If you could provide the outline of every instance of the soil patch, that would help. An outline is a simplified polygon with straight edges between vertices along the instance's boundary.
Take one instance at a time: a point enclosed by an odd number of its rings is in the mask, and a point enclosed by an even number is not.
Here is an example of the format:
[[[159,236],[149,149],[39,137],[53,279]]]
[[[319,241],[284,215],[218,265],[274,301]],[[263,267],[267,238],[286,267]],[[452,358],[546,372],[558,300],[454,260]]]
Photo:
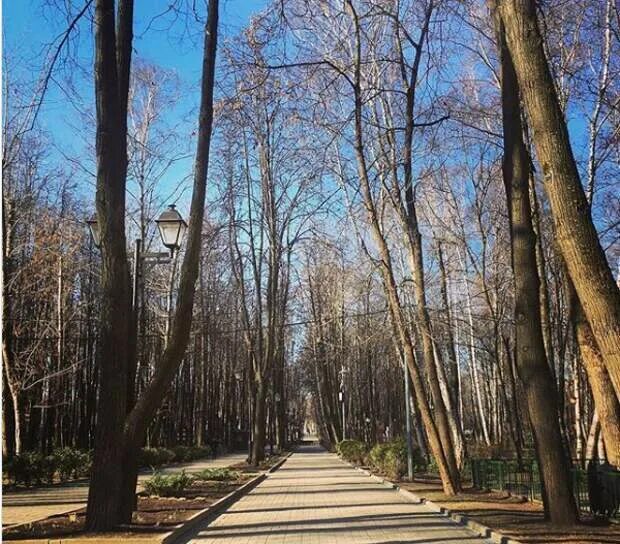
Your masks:
[[[134,537],[151,538],[159,533],[170,531],[176,526],[186,521],[198,511],[204,509],[250,480],[251,475],[242,475],[238,480],[226,482],[214,481],[195,481],[177,497],[150,497],[141,492],[138,496],[137,511],[134,512],[131,524],[119,528],[118,532],[113,532],[113,538]],[[90,535],[84,531],[85,519],[85,508],[72,513],[52,516],[36,522],[4,528],[2,534],[3,540],[10,540],[59,537],[66,536],[94,537],[101,538],[105,536],[100,533]]]
[[[444,495],[439,480],[425,477],[423,481],[399,482],[401,488],[406,489],[439,505],[466,515],[471,519],[500,532],[525,544],[620,544],[620,525],[598,521],[591,518],[582,517],[582,524],[572,527],[557,527],[544,521],[542,505],[504,492],[489,492],[465,488],[463,493],[453,497]]]
[[[244,473],[256,473],[260,471],[264,471],[269,469],[282,459],[282,455],[273,455],[260,462],[259,466],[254,466],[249,464],[245,461],[232,465],[228,468],[235,470],[240,471]]]

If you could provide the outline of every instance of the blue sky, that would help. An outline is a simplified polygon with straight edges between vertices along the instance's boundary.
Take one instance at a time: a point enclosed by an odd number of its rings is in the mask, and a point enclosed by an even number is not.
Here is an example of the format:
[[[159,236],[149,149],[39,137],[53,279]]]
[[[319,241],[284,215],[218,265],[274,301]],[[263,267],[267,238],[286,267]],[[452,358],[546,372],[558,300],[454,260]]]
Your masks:
[[[64,161],[63,155],[82,158],[91,155],[87,148],[94,145],[92,128],[87,126],[79,110],[92,112],[94,108],[92,65],[92,8],[88,18],[84,18],[74,33],[70,47],[81,68],[73,73],[58,71],[53,76],[58,83],[51,84],[38,120],[52,142],[51,159]],[[134,57],[173,71],[178,75],[184,91],[176,112],[168,112],[171,117],[195,110],[199,103],[198,85],[200,80],[202,60],[202,24],[190,19],[186,27],[183,16],[171,23],[170,15],[159,17],[171,2],[167,0],[137,0],[135,4],[134,41]],[[49,43],[57,42],[67,26],[67,16],[53,9],[42,0],[13,0],[3,5],[4,53],[8,58],[8,69],[24,80],[34,83],[40,75]],[[257,13],[267,5],[267,0],[220,0],[220,42],[236,34],[247,25],[252,15]],[[167,186],[174,186],[191,171],[192,157],[174,164],[162,181],[162,193],[168,193]],[[77,181],[78,187],[86,202],[94,200],[93,182],[86,177]],[[63,88],[70,76],[78,95],[69,100]],[[190,115],[187,127],[188,139],[196,120],[196,115]],[[86,0],[74,0],[73,13],[78,13]],[[185,191],[181,206],[189,199],[189,191]],[[205,2],[195,3],[206,14]],[[83,176],[78,170],[77,177]]]

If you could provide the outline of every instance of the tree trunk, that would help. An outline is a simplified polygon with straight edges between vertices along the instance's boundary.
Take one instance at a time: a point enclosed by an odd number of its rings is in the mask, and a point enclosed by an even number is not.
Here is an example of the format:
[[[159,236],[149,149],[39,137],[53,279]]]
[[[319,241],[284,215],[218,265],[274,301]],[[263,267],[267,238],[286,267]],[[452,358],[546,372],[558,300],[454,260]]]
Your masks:
[[[441,241],[437,241],[437,254],[440,273],[440,291],[442,303],[446,314],[446,327],[447,339],[446,348],[448,353],[450,369],[450,389],[452,404],[456,410],[456,416],[459,423],[459,428],[462,429],[462,408],[460,404],[461,395],[459,374],[460,370],[458,357],[456,352],[457,348],[454,336],[454,328],[448,290],[449,289],[448,278],[448,273],[446,268],[442,245]]]
[[[595,409],[592,420],[589,430],[586,445],[585,458],[587,461],[591,460],[595,460],[597,457],[597,447],[599,439],[600,425],[596,409]]]
[[[250,464],[257,467],[265,457],[266,420],[266,394],[264,382],[262,376],[256,380],[255,400],[255,404],[253,424],[253,439]]]
[[[490,446],[491,442],[489,436],[486,412],[483,405],[478,374],[478,366],[474,333],[474,328],[470,288],[467,276],[467,264],[464,257],[461,257],[463,276],[463,281],[465,285],[467,301],[469,329],[469,345],[470,355],[469,359],[471,371],[470,373],[472,382],[472,395],[475,395],[475,402],[476,410],[480,423],[482,436],[486,445]]]
[[[97,0],[95,7],[95,87],[97,118],[96,151],[97,157],[97,214],[100,231],[102,259],[101,284],[102,291],[99,347],[97,356],[101,382],[95,434],[95,447],[88,499],[86,529],[93,531],[109,530],[120,522],[120,494],[122,487],[123,471],[118,468],[122,466],[124,441],[123,428],[127,403],[127,375],[130,363],[131,305],[129,271],[126,250],[125,225],[125,196],[127,157],[126,133],[127,121],[127,97],[133,21],[133,0],[120,0],[118,26],[115,30],[114,0]]]
[[[460,479],[452,446],[452,439],[440,390],[437,382],[431,342],[430,329],[424,328],[421,335],[426,349],[425,359],[427,372],[435,379],[433,393],[437,407],[438,423],[431,413],[423,381],[416,363],[412,340],[399,298],[398,290],[392,267],[392,260],[387,242],[383,234],[371,190],[369,172],[364,149],[363,108],[361,80],[361,39],[358,15],[351,1],[347,0],[346,4],[354,19],[355,41],[354,66],[355,73],[352,85],[354,104],[354,146],[358,172],[365,209],[370,225],[373,238],[378,247],[380,257],[379,266],[384,282],[384,286],[393,325],[399,339],[411,377],[418,405],[428,438],[429,444],[439,468],[440,475],[445,493],[451,496],[460,490]],[[409,240],[411,267],[418,293],[424,290],[423,271],[421,265],[421,254],[415,255],[415,240]],[[418,304],[418,311],[427,316],[424,322],[428,325],[428,315],[424,300],[423,305]],[[408,236],[412,233],[408,230]]]
[[[579,299],[614,386],[616,394],[620,396],[620,293],[607,262],[591,217],[589,206],[583,189],[571,147],[567,128],[544,52],[543,39],[538,25],[535,0],[501,0],[499,9],[505,26],[507,44],[511,54],[533,133],[533,139],[544,175],[544,182],[554,220],[557,239]]]
[[[204,208],[213,118],[213,96],[218,29],[218,0],[209,0],[207,22],[205,26],[205,35],[198,136],[194,172],[194,179],[190,213],[190,225],[187,237],[187,248],[182,262],[176,309],[172,323],[170,337],[151,381],[126,419],[123,439],[125,464],[123,487],[119,494],[115,497],[121,509],[120,518],[123,522],[129,522],[131,518],[131,509],[135,502],[135,490],[137,479],[137,463],[132,462],[138,449],[144,442],[148,426],[161,403],[184,357],[190,334],[196,281],[198,276],[204,217]]]
[[[516,362],[524,388],[545,494],[545,514],[554,524],[569,525],[577,521],[577,511],[572,491],[570,469],[563,445],[559,424],[559,416],[555,383],[547,361],[540,315],[539,279],[537,269],[535,239],[532,221],[529,193],[529,158],[523,141],[518,86],[511,57],[506,45],[502,23],[498,21],[498,40],[501,62],[501,82],[504,152],[502,168],[507,198],[511,234],[512,258],[515,286]]]
[[[575,296],[574,302],[576,306],[573,310],[575,330],[582,362],[587,375],[601,428],[609,462],[616,466],[620,466],[620,404],[611,383],[607,369],[603,363],[599,350],[588,323]]]

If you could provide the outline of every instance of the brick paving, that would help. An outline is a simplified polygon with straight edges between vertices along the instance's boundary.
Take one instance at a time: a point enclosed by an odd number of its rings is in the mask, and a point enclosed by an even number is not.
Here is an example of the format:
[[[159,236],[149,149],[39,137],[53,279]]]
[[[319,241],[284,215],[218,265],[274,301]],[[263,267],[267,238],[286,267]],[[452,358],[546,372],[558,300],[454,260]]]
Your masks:
[[[491,542],[433,512],[426,506],[412,503],[395,491],[380,484],[340,461],[336,455],[328,453],[317,446],[305,446],[289,458],[279,470],[269,475],[267,479],[208,525],[200,529],[185,540],[192,544],[316,544],[334,543],[341,544],[354,543],[395,544],[399,543],[440,544],[487,544]]]
[[[69,483],[8,492],[3,491],[2,498],[2,526],[35,521],[52,515],[65,513],[85,506],[88,494],[88,481],[83,481]],[[198,472],[205,468],[229,466],[243,461],[248,457],[246,453],[225,454],[215,459],[209,459],[175,465],[162,469],[162,473],[170,473],[179,472],[184,469],[188,472]],[[138,488],[141,482],[150,477],[150,472],[139,475]]]

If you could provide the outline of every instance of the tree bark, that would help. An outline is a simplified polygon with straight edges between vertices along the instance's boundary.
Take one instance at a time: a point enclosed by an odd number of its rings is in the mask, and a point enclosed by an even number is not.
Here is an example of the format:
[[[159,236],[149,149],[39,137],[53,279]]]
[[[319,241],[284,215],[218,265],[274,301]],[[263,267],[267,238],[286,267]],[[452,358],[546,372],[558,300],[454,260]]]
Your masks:
[[[187,248],[182,262],[176,310],[172,322],[170,338],[151,381],[127,417],[124,430],[124,441],[125,445],[124,457],[125,465],[123,491],[117,496],[121,509],[121,521],[128,522],[131,518],[131,513],[135,504],[135,491],[137,480],[137,453],[145,438],[147,429],[185,355],[191,328],[196,281],[198,277],[204,213],[209,156],[213,119],[213,97],[218,30],[219,0],[209,0],[205,35],[198,136],[194,172],[193,190],[190,211],[190,227],[187,236]]]
[[[101,385],[98,408],[93,466],[88,498],[86,528],[92,531],[109,530],[120,522],[120,503],[118,499],[122,488],[122,454],[124,442],[123,429],[127,403],[127,374],[130,367],[131,297],[125,233],[125,196],[127,153],[126,137],[127,95],[128,84],[124,84],[124,77],[128,77],[131,52],[131,36],[119,36],[115,31],[114,0],[97,0],[95,7],[95,87],[97,118],[96,150],[97,156],[97,214],[101,236],[102,269],[101,276],[102,291],[99,347],[97,357],[101,375]],[[119,6],[119,32],[125,32],[132,27],[133,0],[121,0]],[[124,49],[117,49],[116,38],[123,43]]]
[[[414,275],[418,316],[424,348],[425,367],[430,379],[436,408],[435,417],[431,413],[423,382],[415,358],[412,340],[399,298],[398,290],[394,276],[390,252],[381,227],[371,190],[369,173],[365,153],[364,142],[361,64],[361,33],[358,15],[351,1],[347,0],[346,5],[353,19],[355,36],[354,49],[354,76],[351,82],[354,102],[354,147],[362,195],[372,234],[380,255],[379,268],[382,275],[392,321],[403,351],[406,363],[409,369],[419,409],[428,437],[430,447],[437,462],[445,494],[452,495],[460,491],[460,477],[452,445],[452,438],[446,412],[438,382],[431,340],[430,321],[425,302],[424,284],[420,238],[414,208],[410,208],[411,216],[406,229],[411,271]],[[414,188],[406,184],[406,191],[410,192],[408,199],[413,205],[411,197]],[[411,145],[404,147],[411,152]]]
[[[571,147],[567,128],[544,52],[542,35],[538,26],[535,0],[500,0],[499,10],[505,26],[507,43],[512,57],[533,134],[533,139],[544,176],[544,182],[554,220],[557,239],[579,299],[612,381],[617,395],[620,395],[620,293],[607,262],[591,217],[589,206],[583,189]]]
[[[586,372],[592,393],[605,444],[608,460],[613,465],[620,466],[620,404],[611,383],[607,369],[603,363],[599,350],[589,325],[577,300],[572,288],[575,306],[573,310],[575,332],[583,366]]]
[[[511,235],[512,259],[515,287],[516,358],[519,375],[523,384],[545,493],[544,498],[545,515],[554,523],[564,525],[574,524],[578,519],[576,506],[572,492],[570,468],[562,440],[559,424],[559,415],[555,382],[547,361],[540,315],[540,282],[537,269],[535,241],[529,194],[529,158],[523,140],[519,94],[516,76],[510,53],[507,48],[502,24],[499,20],[497,26],[498,44],[501,61],[501,86],[503,125],[504,153],[502,168],[507,198]]]

